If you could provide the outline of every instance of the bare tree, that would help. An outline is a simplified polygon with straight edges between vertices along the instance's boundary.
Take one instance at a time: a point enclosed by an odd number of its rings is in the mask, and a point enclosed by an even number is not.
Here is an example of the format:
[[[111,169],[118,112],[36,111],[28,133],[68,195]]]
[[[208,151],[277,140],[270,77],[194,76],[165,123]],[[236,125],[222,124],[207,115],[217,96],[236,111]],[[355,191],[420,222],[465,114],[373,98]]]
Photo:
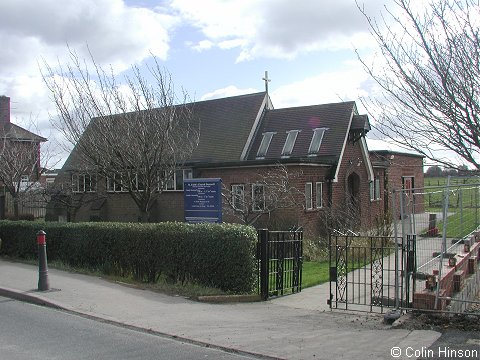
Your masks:
[[[14,218],[18,218],[19,214],[19,203],[22,197],[25,197],[34,186],[38,185],[37,181],[41,173],[40,160],[39,141],[35,141],[31,139],[19,139],[15,137],[10,133],[1,132],[0,145],[0,183],[2,183],[7,193],[10,194],[13,200],[13,214]]]
[[[182,101],[178,101],[170,74],[160,67],[157,59],[153,56],[153,66],[147,66],[146,72],[152,83],[151,85],[138,66],[132,66],[131,73],[120,80],[111,69],[108,73],[98,65],[91,56],[91,66],[80,61],[75,52],[71,51],[71,62],[64,67],[60,65],[55,69],[44,62],[43,78],[51,93],[59,115],[54,124],[75,148],[70,157],[78,170],[97,174],[129,194],[137,206],[141,214],[142,221],[148,221],[151,209],[167,181],[172,178],[176,169],[188,159],[198,144],[199,126],[194,117],[192,104],[187,102],[188,96],[184,91]]]
[[[480,128],[479,124],[480,58],[479,50],[480,46],[479,28],[480,2],[476,0],[431,0],[420,3],[412,0],[393,0],[394,6],[387,8],[380,21],[368,16],[364,7],[356,4],[369,23],[371,31],[381,50],[381,56],[371,63],[359,57],[367,71],[384,92],[381,98],[363,100],[364,105],[377,121],[374,127],[387,138],[402,147],[415,150],[429,159],[448,167],[458,167],[454,160],[447,158],[442,150],[446,150],[458,156],[461,161],[480,170]]]
[[[244,224],[253,225],[265,214],[271,214],[281,209],[287,209],[296,208],[305,204],[305,200],[304,193],[295,186],[295,179],[299,177],[302,173],[289,171],[287,167],[281,164],[277,165],[262,172],[258,173],[243,184],[232,185],[231,188],[224,187],[222,192],[223,202],[225,206],[225,213],[234,216]]]

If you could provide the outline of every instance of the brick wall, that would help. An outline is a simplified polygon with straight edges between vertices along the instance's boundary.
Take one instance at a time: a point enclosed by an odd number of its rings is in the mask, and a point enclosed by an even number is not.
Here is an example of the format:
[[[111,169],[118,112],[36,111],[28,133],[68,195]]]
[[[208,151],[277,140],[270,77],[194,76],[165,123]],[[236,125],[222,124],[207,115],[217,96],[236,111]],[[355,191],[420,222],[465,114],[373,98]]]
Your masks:
[[[460,251],[455,256],[456,264],[453,266],[449,266],[448,259],[445,259],[441,274],[441,278],[437,279],[440,274],[437,270],[434,274],[438,282],[439,292],[439,297],[452,298],[458,298],[457,293],[462,300],[473,301],[479,290],[478,275],[478,271],[480,255],[480,232],[465,240],[471,245],[468,251]],[[464,303],[462,307],[461,301],[457,304],[452,305],[448,299],[439,299],[435,309],[436,288],[429,289],[426,285],[425,288],[421,289],[414,294],[414,308],[418,309],[437,310],[441,311],[448,310],[450,306],[456,309],[467,308]]]
[[[374,167],[375,177],[379,176],[384,179],[382,186],[382,196],[384,200],[385,209],[389,209],[393,211],[392,207],[393,199],[393,190],[402,190],[405,178],[413,178],[413,188],[420,189],[424,187],[423,157],[416,155],[412,155],[389,151],[373,151],[370,155],[371,161]],[[424,213],[424,200],[423,195],[420,195],[418,189],[415,196],[415,213]],[[396,204],[396,216],[399,216],[400,211],[399,206],[399,194],[397,191],[395,200]]]
[[[380,199],[370,200],[370,180],[360,144],[348,142],[339,169],[337,181],[333,183],[332,178],[331,166],[312,164],[288,165],[290,173],[302,173],[292,181],[300,194],[296,199],[300,205],[292,209],[283,209],[271,214],[266,214],[258,221],[257,226],[282,227],[287,227],[295,225],[304,227],[307,233],[315,234],[319,232],[323,213],[331,208],[344,206],[349,198],[349,176],[356,177],[358,181],[358,189],[357,194],[359,214],[358,219],[361,226],[371,226],[377,218],[381,216],[389,205],[388,193],[392,188],[401,186],[402,176],[413,176],[415,180],[415,186],[423,186],[423,175],[422,158],[396,154],[393,161],[384,166],[375,166],[374,171],[374,177],[380,179]],[[136,205],[127,193],[105,193],[105,180],[99,179],[97,197],[107,196],[107,199],[102,208],[98,213],[101,219],[107,221],[139,221],[140,213]],[[244,167],[198,169],[194,172],[196,178],[221,178],[225,187],[230,189],[232,184],[246,184],[245,191],[251,191],[250,184],[254,183],[259,173],[271,170],[275,166],[265,167]],[[154,205],[151,214],[151,221],[183,221],[183,191],[163,192]],[[76,213],[74,221],[88,221],[91,217],[91,202],[82,206]],[[312,183],[312,201],[314,205],[312,210],[304,210],[305,201],[304,194],[306,183]],[[315,206],[317,197],[315,185],[318,181],[324,184],[322,194],[324,207],[318,210]],[[239,222],[239,219],[228,215],[224,215],[224,222]]]

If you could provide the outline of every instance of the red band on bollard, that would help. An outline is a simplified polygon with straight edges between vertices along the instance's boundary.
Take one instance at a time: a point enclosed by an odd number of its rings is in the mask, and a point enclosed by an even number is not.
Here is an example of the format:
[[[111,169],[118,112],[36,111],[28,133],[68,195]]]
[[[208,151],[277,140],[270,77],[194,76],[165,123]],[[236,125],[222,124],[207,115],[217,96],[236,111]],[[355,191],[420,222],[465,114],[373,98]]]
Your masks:
[[[37,234],[37,244],[40,245],[45,245],[46,243],[46,233],[43,231],[39,231]]]

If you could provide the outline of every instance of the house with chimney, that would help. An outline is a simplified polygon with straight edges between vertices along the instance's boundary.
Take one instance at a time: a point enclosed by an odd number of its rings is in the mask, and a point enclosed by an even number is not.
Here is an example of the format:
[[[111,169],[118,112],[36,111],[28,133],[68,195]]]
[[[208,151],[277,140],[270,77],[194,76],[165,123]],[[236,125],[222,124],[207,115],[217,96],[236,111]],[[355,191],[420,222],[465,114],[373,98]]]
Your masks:
[[[340,209],[353,212],[358,226],[369,226],[390,210],[387,193],[391,189],[390,184],[401,184],[402,178],[414,178],[416,186],[423,186],[423,159],[419,156],[401,155],[414,165],[408,173],[402,174],[407,168],[392,171],[393,162],[385,161],[391,154],[379,152],[373,153],[368,150],[366,137],[370,129],[369,116],[359,113],[355,101],[275,109],[267,92],[249,94],[192,103],[194,115],[201,125],[199,143],[191,156],[172,176],[162,189],[158,189],[161,193],[152,210],[150,222],[184,221],[184,180],[194,178],[214,178],[221,179],[224,191],[223,222],[240,222],[246,212],[252,213],[252,224],[258,227],[281,228],[301,227],[313,234],[320,232],[327,213]],[[74,213],[69,212],[59,204],[52,204],[47,215],[48,220],[89,221],[138,221],[139,213],[130,196],[109,179],[81,172],[74,151],[64,165],[57,179],[67,179],[74,188],[73,197],[88,197],[89,201],[78,202]],[[281,197],[273,191],[272,186],[283,186],[288,182],[288,206],[270,207],[268,201]],[[390,176],[400,177],[393,181]]]
[[[38,181],[41,173],[40,156],[40,147],[47,139],[21,127],[11,122],[11,112],[10,98],[6,96],[0,96],[0,219],[9,218],[17,218],[24,213],[21,200],[25,200],[25,195]]]

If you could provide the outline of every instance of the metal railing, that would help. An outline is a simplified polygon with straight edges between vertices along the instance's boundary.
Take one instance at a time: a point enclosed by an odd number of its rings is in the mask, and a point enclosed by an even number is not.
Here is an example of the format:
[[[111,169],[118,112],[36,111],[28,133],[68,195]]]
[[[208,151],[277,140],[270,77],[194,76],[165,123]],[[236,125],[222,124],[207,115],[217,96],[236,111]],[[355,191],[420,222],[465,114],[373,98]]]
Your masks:
[[[258,241],[257,256],[259,272],[259,293],[264,301],[273,296],[281,296],[289,294],[301,292],[303,255],[303,231],[270,231],[266,229],[260,229],[258,232]]]

